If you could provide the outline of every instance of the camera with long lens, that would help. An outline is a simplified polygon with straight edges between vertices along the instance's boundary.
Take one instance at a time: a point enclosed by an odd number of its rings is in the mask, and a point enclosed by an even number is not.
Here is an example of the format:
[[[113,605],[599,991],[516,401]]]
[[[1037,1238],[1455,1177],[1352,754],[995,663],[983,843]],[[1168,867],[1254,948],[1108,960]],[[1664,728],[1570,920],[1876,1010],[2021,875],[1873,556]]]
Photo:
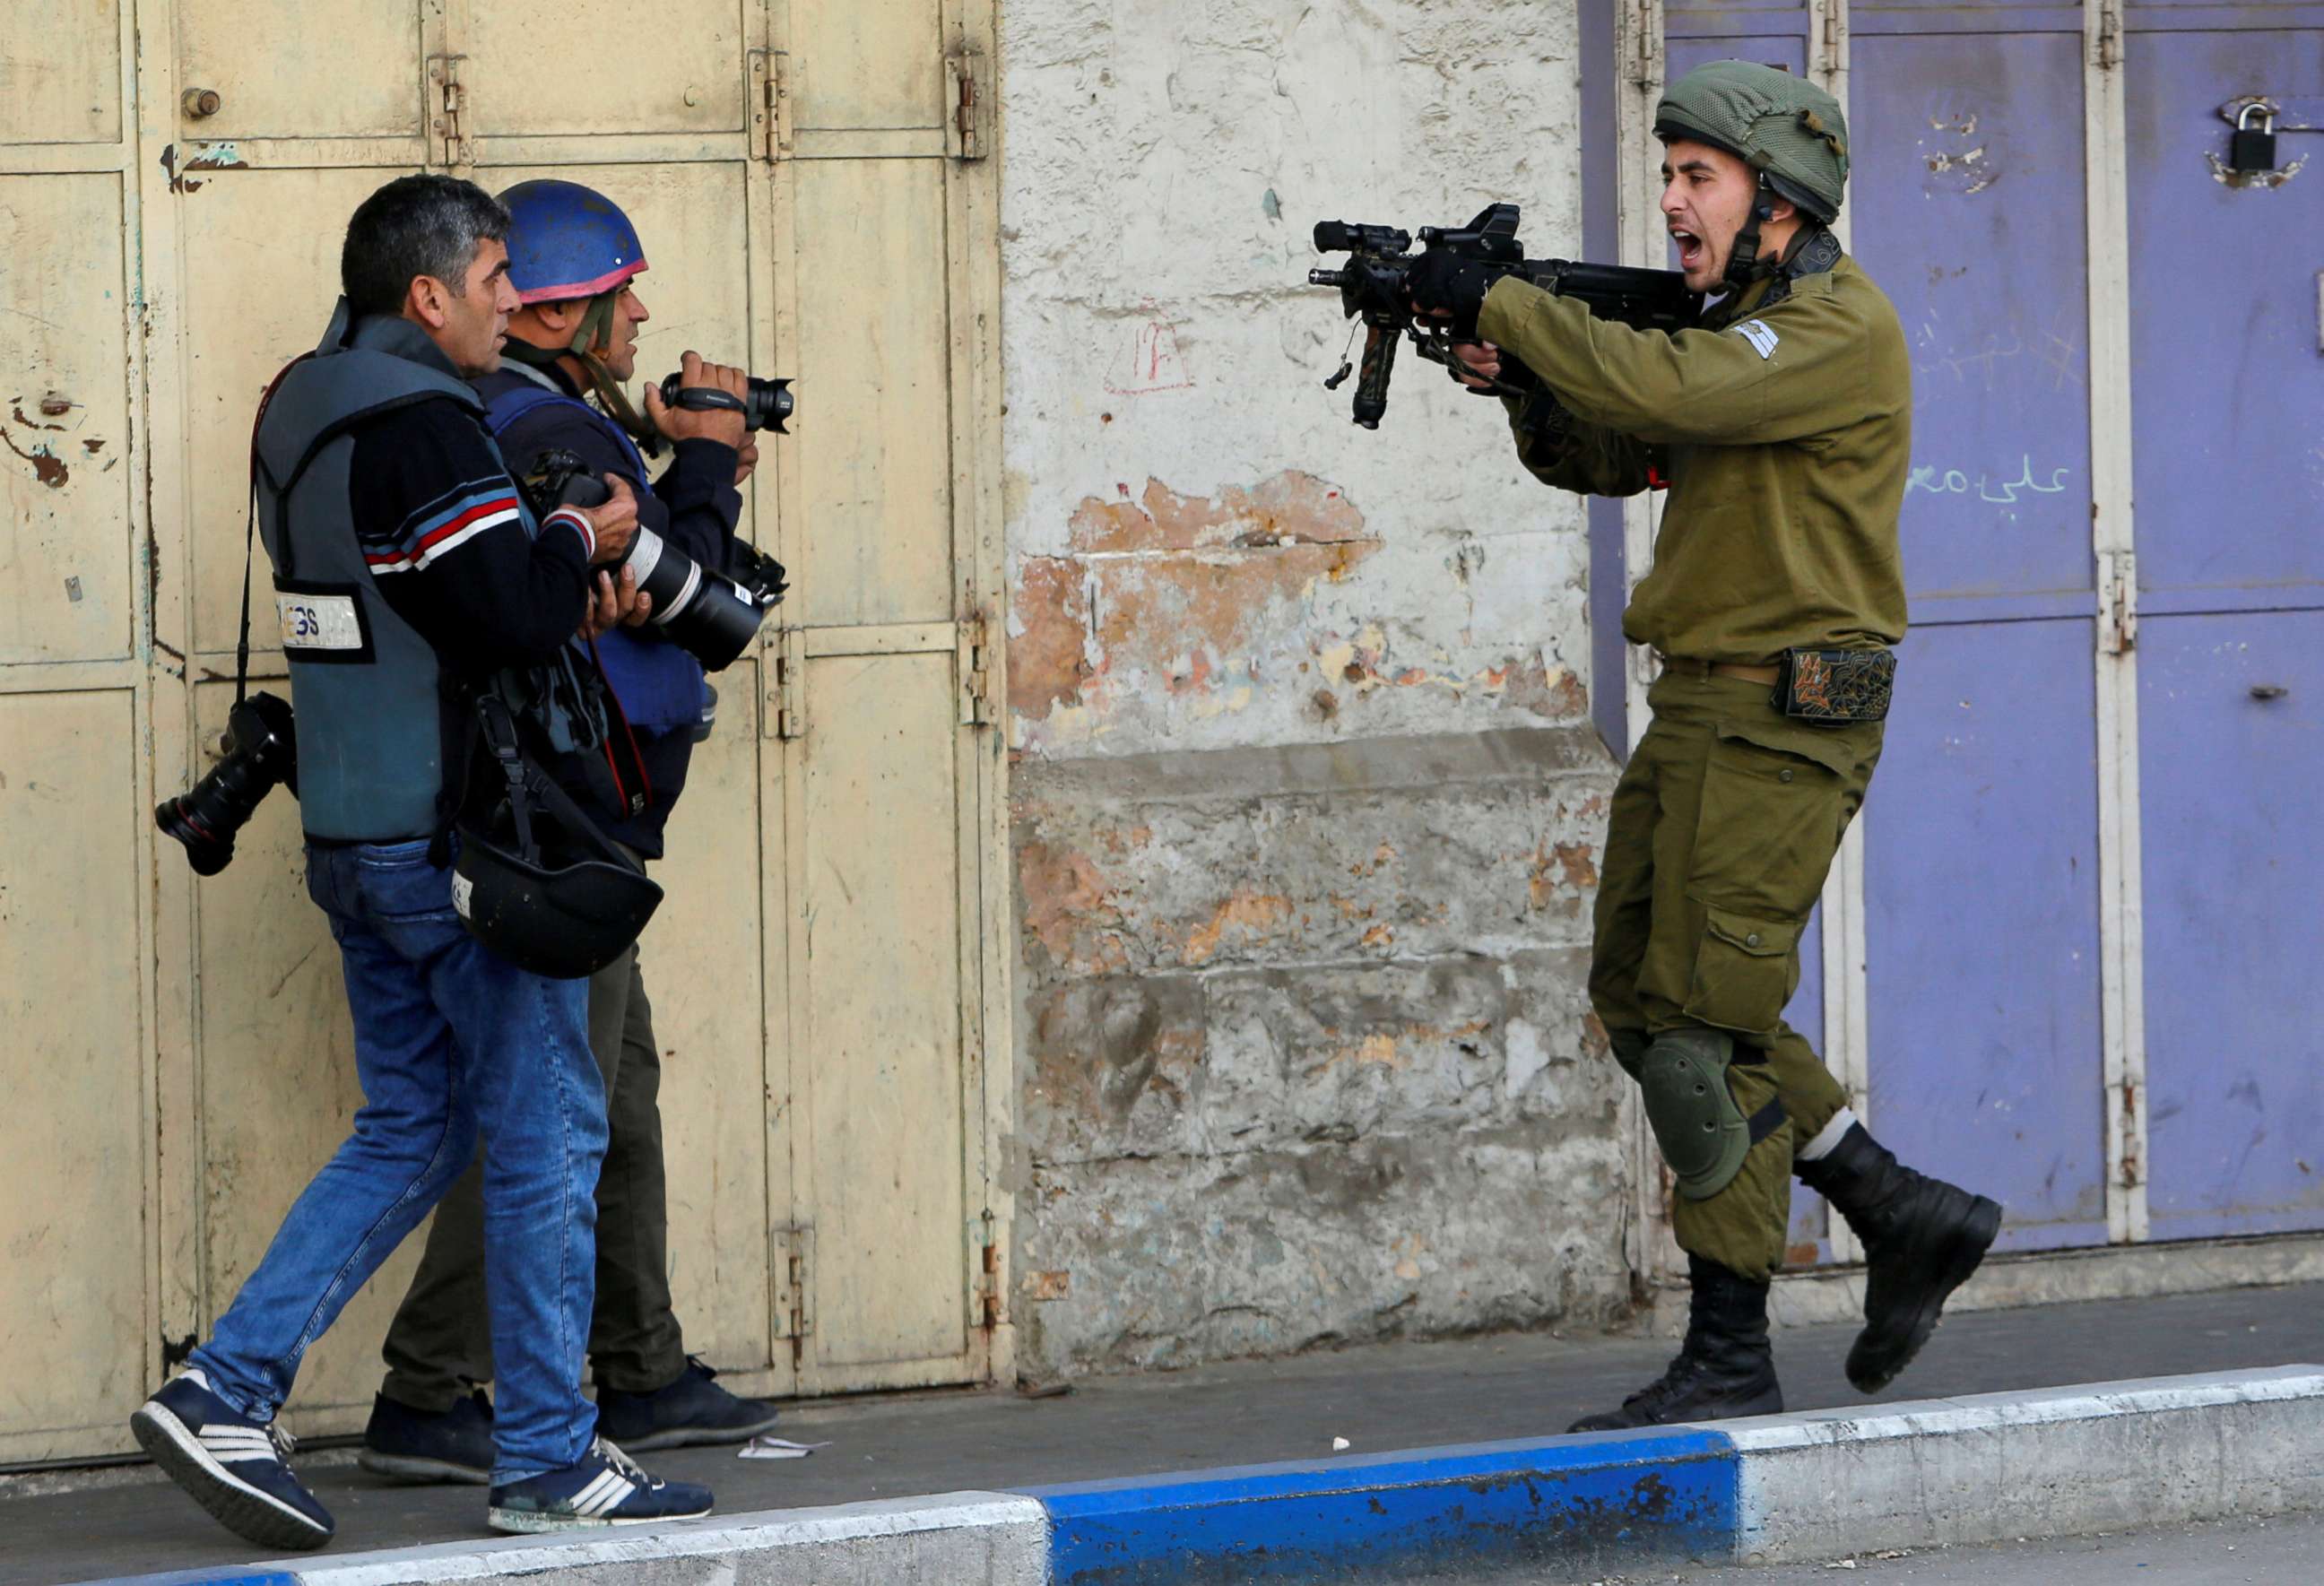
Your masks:
[[[262,691],[235,704],[222,740],[222,761],[188,791],[156,806],[155,819],[160,830],[184,845],[191,869],[201,877],[217,875],[232,860],[235,835],[274,787],[284,783],[297,795],[295,733],[292,705],[273,694]]]
[[[739,399],[717,388],[706,386],[681,386],[682,374],[672,373],[659,383],[659,392],[665,406],[699,410],[742,410],[746,429],[788,434],[785,422],[794,411],[795,404],[788,378],[745,377],[745,395]]]
[[[633,573],[638,589],[652,598],[649,621],[711,671],[724,669],[750,646],[768,610],[780,602],[787,589],[780,564],[738,541],[736,570],[710,570],[641,523],[622,564]],[[536,515],[544,518],[560,505],[593,507],[609,499],[610,492],[581,457],[567,449],[550,449],[536,456],[523,481]]]

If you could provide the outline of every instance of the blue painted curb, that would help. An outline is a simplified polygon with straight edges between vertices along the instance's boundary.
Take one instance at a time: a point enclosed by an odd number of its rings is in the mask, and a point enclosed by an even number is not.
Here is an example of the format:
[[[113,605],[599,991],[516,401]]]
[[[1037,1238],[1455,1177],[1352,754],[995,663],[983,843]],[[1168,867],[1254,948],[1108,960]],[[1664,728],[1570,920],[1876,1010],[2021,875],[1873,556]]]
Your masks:
[[[1294,1577],[1342,1580],[1392,1575],[1430,1566],[1475,1568],[1481,1559],[1585,1566],[1618,1556],[1627,1563],[1690,1556],[1727,1558],[1738,1529],[1739,1459],[1733,1440],[1715,1430],[1684,1429],[1588,1434],[1018,1489],[1041,1502],[1050,1516],[1052,1586],[1123,1586]]]

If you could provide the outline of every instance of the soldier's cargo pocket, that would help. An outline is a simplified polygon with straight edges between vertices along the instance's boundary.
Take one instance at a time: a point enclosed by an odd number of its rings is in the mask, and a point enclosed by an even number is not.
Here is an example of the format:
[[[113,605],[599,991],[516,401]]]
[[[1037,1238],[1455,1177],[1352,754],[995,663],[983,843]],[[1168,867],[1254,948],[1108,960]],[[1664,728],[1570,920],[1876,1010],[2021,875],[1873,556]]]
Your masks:
[[[1720,722],[1709,751],[1686,889],[1687,895],[1711,908],[1761,920],[1803,920],[1820,894],[1844,828],[1845,760],[1838,745],[1830,748],[1803,736],[1815,731],[1775,723],[1762,729],[1744,723]]]
[[[1795,988],[1799,973],[1796,950],[1803,922],[1761,918],[1716,908],[1708,908],[1683,1010],[1687,1015],[1714,1028],[1748,1034],[1764,1034],[1775,1028]]]
[[[1842,832],[1849,761],[1845,746],[1814,738],[1814,730],[1778,722],[1721,721],[1708,752],[1686,893],[1704,912],[1683,1010],[1709,1026],[1746,1034],[1763,1034],[1774,1029],[1797,984],[1799,934],[1823,886]]]

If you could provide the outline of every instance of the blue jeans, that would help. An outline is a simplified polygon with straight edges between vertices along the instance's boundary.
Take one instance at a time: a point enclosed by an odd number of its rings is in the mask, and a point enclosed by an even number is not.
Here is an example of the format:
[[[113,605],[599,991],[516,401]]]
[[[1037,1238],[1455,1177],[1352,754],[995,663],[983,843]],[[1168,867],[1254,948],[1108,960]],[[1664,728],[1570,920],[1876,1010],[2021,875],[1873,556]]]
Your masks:
[[[453,910],[450,871],[429,864],[425,840],[391,844],[308,847],[308,891],[326,914],[342,954],[364,1102],[348,1139],[302,1193],[209,1339],[189,1359],[226,1401],[254,1418],[269,1420],[289,1394],[304,1351],[474,1159],[480,1129],[486,1144],[484,1182],[487,1297],[497,1370],[494,1483],[515,1481],[577,1462],[593,1438],[596,1412],[579,1389],[594,1299],[595,1187],[607,1139],[604,1083],[586,1037],[587,980],[552,980],[519,971],[474,940]],[[300,1081],[286,1065],[285,1088]]]

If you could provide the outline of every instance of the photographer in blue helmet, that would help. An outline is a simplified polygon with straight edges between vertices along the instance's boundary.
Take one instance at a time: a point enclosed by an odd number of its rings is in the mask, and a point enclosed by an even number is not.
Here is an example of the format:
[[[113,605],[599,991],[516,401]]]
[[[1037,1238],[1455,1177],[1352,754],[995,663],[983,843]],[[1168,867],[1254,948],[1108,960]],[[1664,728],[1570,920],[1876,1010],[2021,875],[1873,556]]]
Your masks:
[[[650,318],[634,283],[648,266],[633,226],[610,198],[573,182],[535,180],[499,195],[509,212],[509,277],[521,305],[510,318],[501,368],[476,379],[488,428],[516,475],[538,474],[543,458],[562,453],[582,464],[582,476],[623,479],[636,496],[641,543],[672,546],[704,569],[725,568],[735,556],[742,484],[758,459],[745,428],[743,373],[685,354],[678,385],[724,393],[732,404],[704,408],[668,402],[650,385],[640,414],[622,388],[634,373],[637,328]],[[743,1441],[775,1424],[774,1406],[730,1394],[686,1350],[669,1287],[659,1055],[635,946],[588,982],[588,1038],[607,1090],[608,1145],[597,1189],[596,1299],[587,1344],[604,1435],[629,1450]],[[494,1375],[484,1317],[484,1275],[478,1176],[474,1168],[439,1205],[422,1262],[383,1344],[388,1369],[358,1458],[364,1468],[408,1480],[482,1481],[492,1448],[493,1410],[477,1386]],[[643,785],[616,790],[629,814],[603,829],[642,859],[656,859],[712,699],[701,661],[657,625],[633,557],[618,570],[596,573],[588,632],[627,722]],[[608,772],[604,757],[575,756],[553,769],[560,780],[593,784]],[[669,466],[651,480],[641,449],[671,448]]]

